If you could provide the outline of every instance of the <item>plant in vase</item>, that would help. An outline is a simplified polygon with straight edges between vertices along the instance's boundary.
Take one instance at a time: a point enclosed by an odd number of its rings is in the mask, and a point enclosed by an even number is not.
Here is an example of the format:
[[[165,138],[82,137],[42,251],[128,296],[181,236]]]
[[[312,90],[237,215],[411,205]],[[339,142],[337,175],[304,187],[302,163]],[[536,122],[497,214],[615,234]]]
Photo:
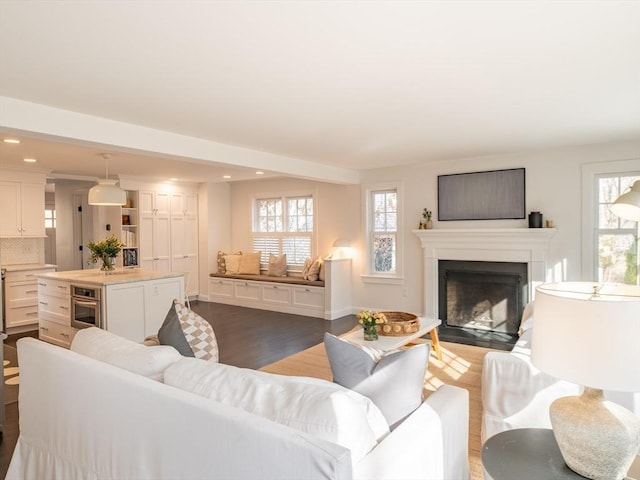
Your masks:
[[[121,251],[124,246],[124,243],[120,242],[113,234],[104,240],[99,242],[89,242],[87,246],[91,252],[88,262],[91,263],[96,263],[100,260],[102,263],[100,270],[104,272],[107,272],[115,270],[115,258]]]
[[[386,316],[381,312],[374,312],[367,310],[365,310],[358,313],[357,316],[358,322],[363,325],[364,339],[371,341],[378,339],[378,334],[377,325],[383,324],[387,322]]]

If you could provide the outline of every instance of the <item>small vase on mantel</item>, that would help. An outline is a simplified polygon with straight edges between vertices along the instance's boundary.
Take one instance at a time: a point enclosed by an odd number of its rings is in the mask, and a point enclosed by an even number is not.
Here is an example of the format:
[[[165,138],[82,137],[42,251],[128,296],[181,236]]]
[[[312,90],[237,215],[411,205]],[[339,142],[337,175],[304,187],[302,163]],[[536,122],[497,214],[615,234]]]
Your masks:
[[[427,220],[425,223],[425,229],[432,229],[433,227],[433,225],[432,220]]]

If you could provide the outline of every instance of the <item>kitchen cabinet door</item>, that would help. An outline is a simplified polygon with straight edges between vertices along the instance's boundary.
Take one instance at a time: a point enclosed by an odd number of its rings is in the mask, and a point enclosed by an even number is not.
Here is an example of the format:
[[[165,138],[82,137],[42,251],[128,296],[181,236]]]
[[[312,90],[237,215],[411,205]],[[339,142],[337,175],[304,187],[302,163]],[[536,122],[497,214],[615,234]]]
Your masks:
[[[23,236],[34,237],[46,237],[44,221],[44,185],[14,182],[0,182],[0,204],[2,208],[0,212],[0,237],[19,237]]]

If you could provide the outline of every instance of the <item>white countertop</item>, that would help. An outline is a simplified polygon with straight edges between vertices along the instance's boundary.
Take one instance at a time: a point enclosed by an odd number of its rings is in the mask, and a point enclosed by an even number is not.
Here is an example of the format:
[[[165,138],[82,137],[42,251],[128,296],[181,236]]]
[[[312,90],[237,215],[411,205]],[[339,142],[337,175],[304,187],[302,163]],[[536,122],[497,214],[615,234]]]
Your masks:
[[[137,269],[124,269],[120,268],[115,270],[113,273],[105,274],[96,269],[65,271],[36,274],[36,278],[45,278],[57,280],[68,281],[75,284],[104,286],[109,285],[167,278],[181,277],[185,274],[181,272],[160,272],[149,270]]]

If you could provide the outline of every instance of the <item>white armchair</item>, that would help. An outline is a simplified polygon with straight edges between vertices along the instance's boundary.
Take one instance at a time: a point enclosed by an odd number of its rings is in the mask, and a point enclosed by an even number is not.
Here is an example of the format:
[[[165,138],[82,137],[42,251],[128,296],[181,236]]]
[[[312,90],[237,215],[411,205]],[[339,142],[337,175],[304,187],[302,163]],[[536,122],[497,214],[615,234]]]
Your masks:
[[[482,399],[483,407],[481,437],[483,443],[492,436],[504,430],[529,427],[551,428],[549,416],[549,406],[555,399],[565,396],[581,394],[582,386],[556,379],[538,370],[530,361],[533,320],[533,303],[529,303],[523,313],[519,340],[510,352],[492,352],[485,355],[482,376]],[[605,392],[605,397],[640,415],[640,394],[613,392]]]

